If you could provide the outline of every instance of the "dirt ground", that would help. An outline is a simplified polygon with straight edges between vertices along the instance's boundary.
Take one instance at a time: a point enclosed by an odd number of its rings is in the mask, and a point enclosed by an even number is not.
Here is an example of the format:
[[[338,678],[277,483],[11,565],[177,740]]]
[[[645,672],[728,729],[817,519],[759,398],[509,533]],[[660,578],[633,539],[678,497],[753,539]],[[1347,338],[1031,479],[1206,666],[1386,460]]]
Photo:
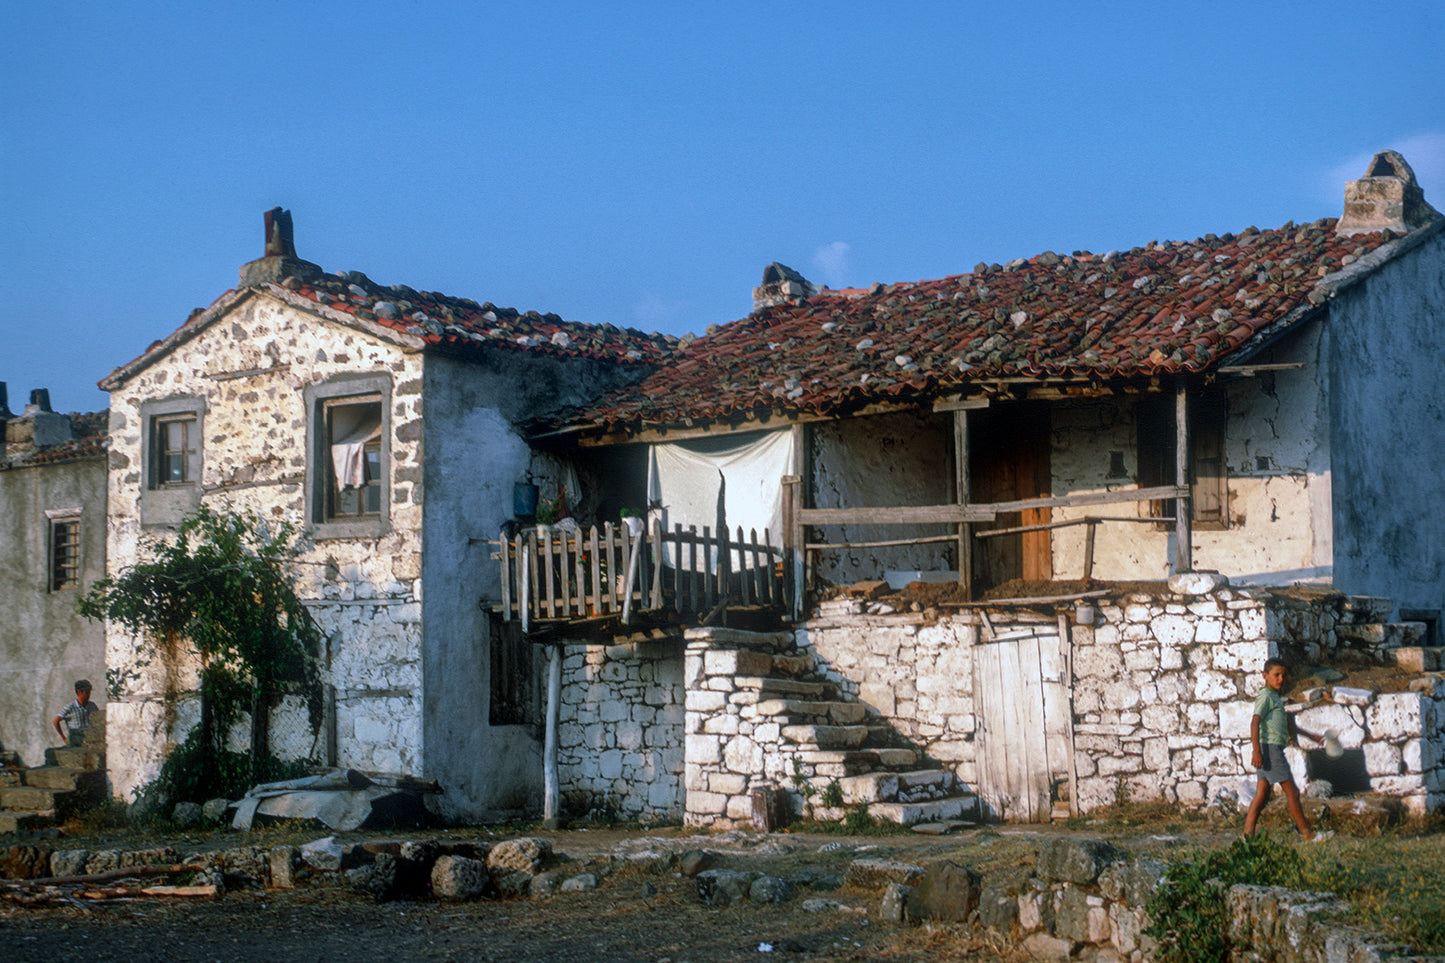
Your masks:
[[[879,921],[877,893],[859,891],[842,884],[847,865],[857,858],[894,858],[921,864],[944,857],[989,873],[1027,874],[1039,845],[1055,828],[990,827],[943,837],[912,835],[867,837],[736,833],[695,836],[678,829],[655,832],[594,831],[525,834],[550,836],[566,861],[555,868],[563,872],[602,871],[595,891],[540,898],[468,903],[412,902],[375,903],[318,877],[302,879],[294,890],[233,890],[218,899],[94,901],[26,908],[0,901],[0,939],[6,961],[50,961],[72,957],[93,961],[234,961],[266,963],[290,959],[563,961],[602,960],[692,963],[771,959],[924,961],[945,960],[1015,961],[1025,958],[1002,940],[948,925],[898,926]],[[716,909],[700,902],[693,880],[681,876],[667,856],[692,848],[721,853],[722,867],[759,870],[795,881],[793,898],[779,905],[738,904]],[[1198,827],[1185,836],[1138,831],[1089,833],[1114,839],[1135,853],[1222,842],[1232,835],[1228,829]],[[306,841],[319,833],[220,834],[203,839],[147,839],[149,845],[170,844],[184,851]],[[446,840],[492,840],[520,834],[469,830],[438,834]],[[836,901],[848,909],[810,912],[803,905],[810,898]],[[86,842],[93,849],[121,844],[100,839]],[[344,842],[377,837],[362,833],[344,835]]]

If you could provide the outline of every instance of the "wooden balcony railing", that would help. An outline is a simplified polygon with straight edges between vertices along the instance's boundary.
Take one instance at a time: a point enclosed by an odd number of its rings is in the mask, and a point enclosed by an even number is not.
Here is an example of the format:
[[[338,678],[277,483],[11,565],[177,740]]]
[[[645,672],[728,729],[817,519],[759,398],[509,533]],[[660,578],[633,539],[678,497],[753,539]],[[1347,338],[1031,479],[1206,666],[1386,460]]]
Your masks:
[[[666,530],[655,520],[647,530],[641,519],[624,519],[622,523],[569,531],[547,527],[527,529],[509,537],[505,532],[494,544],[498,549],[492,557],[500,563],[502,618],[530,625],[612,618],[631,623],[634,613],[706,615],[721,605],[789,608],[790,600],[784,581],[781,549],[770,544],[770,533],[765,529],[760,540],[756,530],[714,533],[710,527]]]

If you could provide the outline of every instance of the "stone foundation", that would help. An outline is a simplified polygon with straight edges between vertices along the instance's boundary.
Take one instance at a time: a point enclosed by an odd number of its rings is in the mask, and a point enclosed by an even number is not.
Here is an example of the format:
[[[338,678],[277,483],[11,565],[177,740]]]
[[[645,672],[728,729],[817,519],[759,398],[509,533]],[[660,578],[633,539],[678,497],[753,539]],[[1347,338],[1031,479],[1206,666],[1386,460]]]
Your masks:
[[[563,810],[574,814],[601,813],[628,820],[681,820],[683,811],[683,662],[679,640],[568,648],[564,660],[558,735],[558,762]]]

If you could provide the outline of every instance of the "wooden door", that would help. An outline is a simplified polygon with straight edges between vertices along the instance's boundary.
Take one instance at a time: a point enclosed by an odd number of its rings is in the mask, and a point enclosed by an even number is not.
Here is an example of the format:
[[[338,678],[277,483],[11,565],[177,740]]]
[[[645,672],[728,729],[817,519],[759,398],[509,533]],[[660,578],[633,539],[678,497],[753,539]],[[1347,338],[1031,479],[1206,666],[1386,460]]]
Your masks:
[[[1016,405],[985,409],[970,413],[970,471],[973,502],[1002,502],[1049,495],[1051,488],[1049,410],[1037,405]],[[1046,581],[1052,578],[1051,536],[1048,530],[976,539],[974,564],[975,590],[985,591],[1011,579]],[[979,531],[1043,524],[1050,520],[1049,508],[999,514],[993,524],[980,527]]]
[[[1060,783],[1072,786],[1072,707],[1069,695],[1064,643],[1056,626],[1012,628],[974,648],[974,696],[979,728],[976,736],[978,793],[986,816],[1012,822],[1046,822],[1052,818],[1053,804],[1062,794],[1054,789]]]

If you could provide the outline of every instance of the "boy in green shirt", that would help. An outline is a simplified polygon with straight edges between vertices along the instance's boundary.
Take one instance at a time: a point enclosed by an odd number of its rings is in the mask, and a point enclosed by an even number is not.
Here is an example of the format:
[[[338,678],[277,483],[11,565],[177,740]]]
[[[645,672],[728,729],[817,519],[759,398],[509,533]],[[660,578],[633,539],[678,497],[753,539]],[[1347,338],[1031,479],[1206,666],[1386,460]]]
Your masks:
[[[1256,697],[1250,729],[1252,748],[1252,765],[1257,769],[1257,788],[1245,819],[1243,833],[1247,836],[1253,834],[1259,816],[1270,797],[1272,786],[1279,783],[1286,798],[1290,814],[1303,838],[1308,841],[1315,837],[1307,821],[1284,749],[1288,736],[1288,718],[1281,695],[1287,673],[1285,665],[1281,660],[1272,658],[1266,661],[1263,671],[1264,686]]]

